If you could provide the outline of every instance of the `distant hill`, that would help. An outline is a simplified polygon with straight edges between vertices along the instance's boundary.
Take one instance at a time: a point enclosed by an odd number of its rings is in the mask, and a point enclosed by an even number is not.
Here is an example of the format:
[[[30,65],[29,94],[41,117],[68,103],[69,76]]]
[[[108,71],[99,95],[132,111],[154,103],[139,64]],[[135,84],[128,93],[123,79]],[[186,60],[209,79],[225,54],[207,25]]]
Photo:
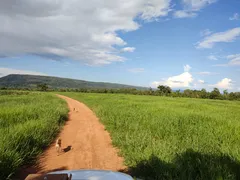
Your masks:
[[[88,81],[80,80],[65,78],[54,77],[48,76],[28,75],[11,74],[0,78],[0,89],[1,87],[14,88],[36,88],[38,84],[42,84],[46,83],[50,88],[77,88],[98,89],[110,89],[131,88],[142,89],[146,89],[148,88],[135,86],[120,84],[115,83],[97,82],[92,82]]]

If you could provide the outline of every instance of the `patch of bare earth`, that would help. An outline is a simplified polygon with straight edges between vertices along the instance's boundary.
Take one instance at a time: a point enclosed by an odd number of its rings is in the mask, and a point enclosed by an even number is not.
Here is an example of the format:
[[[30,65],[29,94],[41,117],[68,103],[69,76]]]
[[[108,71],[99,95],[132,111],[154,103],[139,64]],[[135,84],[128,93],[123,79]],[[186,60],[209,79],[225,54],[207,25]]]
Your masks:
[[[123,158],[118,156],[117,149],[112,146],[111,139],[109,133],[108,133],[95,115],[87,106],[80,102],[65,96],[57,95],[61,98],[67,101],[70,110],[69,114],[69,118],[59,135],[62,141],[62,146],[63,152],[58,156],[54,143],[41,155],[37,162],[35,166],[24,168],[20,173],[20,178],[23,179],[29,174],[34,173],[44,173],[59,170],[91,169],[110,170],[117,171],[122,170],[126,168],[123,164]]]

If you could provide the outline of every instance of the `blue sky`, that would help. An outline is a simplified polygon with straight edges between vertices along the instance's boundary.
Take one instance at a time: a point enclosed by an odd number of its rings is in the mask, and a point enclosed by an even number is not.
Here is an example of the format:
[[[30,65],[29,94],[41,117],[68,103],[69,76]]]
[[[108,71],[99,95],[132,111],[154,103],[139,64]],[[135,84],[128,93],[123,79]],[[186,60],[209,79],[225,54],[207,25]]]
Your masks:
[[[108,0],[100,2],[96,0],[83,1],[65,0],[54,1],[46,0],[38,1],[23,0],[16,5],[12,1],[2,0],[0,4],[0,19],[3,24],[0,28],[0,77],[11,73],[26,74],[36,74],[105,82],[112,82],[142,86],[155,87],[161,84],[170,86],[175,89],[198,89],[205,88],[209,91],[214,87],[231,91],[240,91],[240,0],[171,0],[149,0],[148,4],[143,0],[118,0],[114,1]]]

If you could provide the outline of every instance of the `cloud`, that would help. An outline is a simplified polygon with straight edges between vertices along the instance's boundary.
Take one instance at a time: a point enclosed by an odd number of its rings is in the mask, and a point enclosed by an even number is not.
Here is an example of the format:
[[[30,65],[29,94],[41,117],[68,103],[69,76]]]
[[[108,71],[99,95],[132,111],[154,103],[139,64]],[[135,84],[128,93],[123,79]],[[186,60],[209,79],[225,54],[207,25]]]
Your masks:
[[[206,76],[211,75],[217,75],[219,73],[211,72],[204,71],[202,72],[197,72],[197,74]]]
[[[193,12],[189,12],[184,10],[179,10],[174,12],[174,17],[177,18],[181,18],[196,17],[197,15],[197,14]]]
[[[29,1],[31,0],[22,0],[17,3],[12,0],[0,0],[0,19],[1,23],[0,30],[0,56],[13,56],[29,54],[38,55],[45,58],[52,57],[65,58],[69,58],[80,61],[84,63],[93,65],[104,64],[108,64],[119,61],[123,61],[126,59],[119,54],[120,49],[127,45],[126,41],[118,36],[117,32],[122,31],[127,32],[137,30],[140,26],[139,22],[149,21],[155,20],[164,16],[167,16],[170,9],[170,0],[139,0],[107,0],[103,2],[96,0],[81,1],[71,0],[60,0],[56,1],[44,0]]]
[[[215,66],[225,67],[230,66],[240,66],[240,54],[232,54],[234,55],[229,55],[225,57],[230,61],[226,64],[218,64],[212,66]]]
[[[227,58],[228,59],[230,60],[228,64],[228,65],[233,66],[240,66],[240,54],[237,54],[233,55],[228,55]]]
[[[213,55],[209,55],[207,58],[210,60],[214,60],[215,61],[219,59],[217,57]]]
[[[217,2],[217,0],[182,0],[183,3],[185,7],[185,9],[189,9],[194,11],[198,11],[205,7],[206,6],[211,4]]]
[[[206,29],[200,32],[201,37],[202,36],[207,36],[211,34],[213,32],[208,29]]]
[[[190,87],[192,82],[193,82],[193,78],[192,76],[189,72],[185,72],[179,75],[170,77],[163,81],[156,81],[152,82],[152,84],[155,88],[156,87],[159,85],[166,85],[172,88],[183,88]]]
[[[133,47],[126,47],[124,48],[123,49],[122,47],[121,52],[134,52],[135,50],[135,48]]]
[[[191,83],[193,82],[193,78],[191,74],[188,71],[192,68],[188,65],[184,66],[184,68],[185,72],[179,75],[170,77],[162,81],[155,81],[150,84],[154,87],[156,87],[160,85],[164,85],[168,86],[172,88],[186,88],[191,87]]]
[[[218,67],[227,67],[229,65],[227,64],[216,64],[211,66]]]
[[[11,74],[22,74],[37,75],[48,75],[43,73],[38,72],[25,70],[21,70],[9,68],[0,67],[0,77],[1,77]]]
[[[240,17],[238,13],[236,13],[231,17],[229,17],[229,20],[240,20]]]
[[[240,37],[240,27],[236,27],[238,28],[231,29],[224,32],[215,33],[211,35],[206,37],[201,41],[197,43],[197,48],[212,48],[216,43],[223,42],[233,42],[239,35]]]
[[[168,86],[172,88],[180,88],[184,89],[188,88],[195,89],[200,89],[204,88],[209,90],[214,87],[216,87],[220,89],[229,89],[233,90],[235,85],[233,80],[228,78],[224,78],[220,81],[215,84],[210,84],[205,81],[206,80],[201,79],[195,80],[191,73],[186,71],[181,74],[174,76],[169,77],[161,80],[162,81],[153,81],[151,84],[151,86],[156,88],[157,87],[160,85],[163,85]],[[206,75],[214,75],[218,73],[206,72],[200,72],[197,74]]]
[[[141,73],[145,71],[144,68],[131,68],[133,69],[128,69],[129,72],[136,73]]]
[[[174,16],[176,18],[190,18],[195,17],[197,16],[197,12],[199,11],[206,6],[211,4],[217,2],[217,0],[182,0],[183,8],[183,10],[179,10],[175,11]]]
[[[228,78],[225,78],[223,79],[216,84],[212,85],[209,86],[214,87],[216,87],[220,89],[232,89],[233,87],[233,81],[232,80]]]
[[[204,84],[206,82],[203,80],[199,80],[198,81],[200,84]]]
[[[240,57],[240,54],[234,54],[226,56],[227,59],[232,59]]]
[[[190,67],[187,63],[187,65],[184,65],[184,72],[186,72],[190,71],[191,67],[191,65]]]

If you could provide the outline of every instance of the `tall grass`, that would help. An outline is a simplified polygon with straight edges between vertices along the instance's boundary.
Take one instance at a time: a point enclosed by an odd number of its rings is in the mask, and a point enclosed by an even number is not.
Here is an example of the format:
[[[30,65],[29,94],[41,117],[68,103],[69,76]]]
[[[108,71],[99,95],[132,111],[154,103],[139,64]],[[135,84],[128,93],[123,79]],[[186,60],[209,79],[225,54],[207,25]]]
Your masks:
[[[120,149],[120,153],[124,156],[126,165],[130,167],[128,172],[135,176],[142,177],[145,179],[240,179],[240,102],[236,102],[212,100],[145,96],[106,94],[63,93],[63,94],[83,102],[93,109],[111,135],[114,145]]]
[[[53,95],[45,93],[23,93],[19,92],[15,93],[14,92],[6,93],[5,91],[4,95],[0,95],[0,179],[5,179],[10,178],[13,174],[19,167],[27,162],[30,162],[51,142],[58,132],[66,119],[68,110],[67,109],[66,102]]]

